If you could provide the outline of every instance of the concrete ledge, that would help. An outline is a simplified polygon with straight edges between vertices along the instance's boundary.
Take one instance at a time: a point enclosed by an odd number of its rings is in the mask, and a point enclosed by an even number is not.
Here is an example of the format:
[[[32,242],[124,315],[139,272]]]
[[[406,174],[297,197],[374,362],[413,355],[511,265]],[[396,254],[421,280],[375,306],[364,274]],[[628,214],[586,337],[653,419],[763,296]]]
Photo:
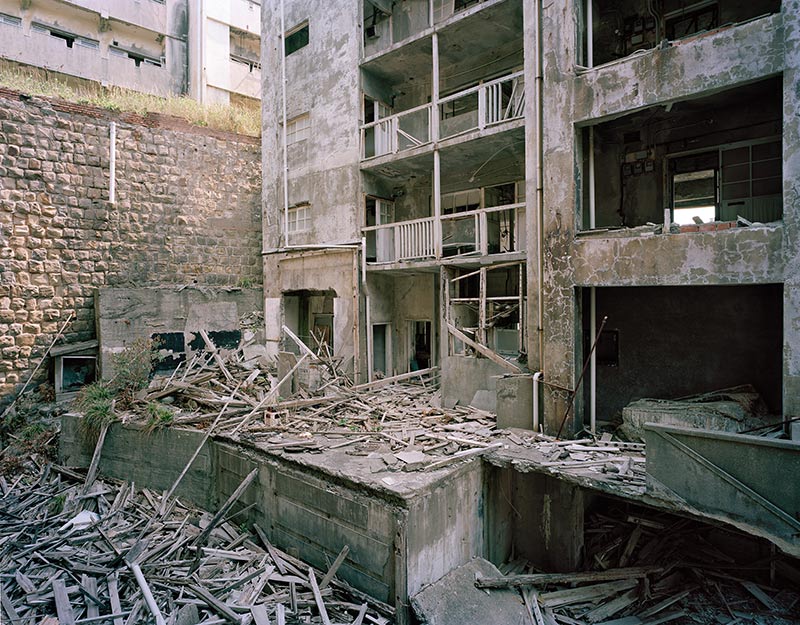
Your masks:
[[[648,490],[666,489],[704,513],[748,529],[768,538],[793,555],[800,554],[800,493],[796,479],[800,472],[800,442],[769,439],[760,437],[680,427],[646,424],[645,429],[647,456]]]
[[[177,491],[179,496],[204,509],[214,510],[230,495],[253,468],[258,468],[258,478],[240,498],[235,511],[253,505],[237,522],[257,523],[280,549],[295,550],[303,560],[325,571],[345,544],[351,549],[338,574],[341,579],[379,600],[396,607],[398,625],[409,623],[408,597],[484,551],[484,472],[480,458],[436,471],[408,473],[372,472],[372,458],[347,455],[344,449],[319,454],[261,450],[256,447],[216,437],[209,440]],[[202,431],[168,428],[148,434],[140,427],[116,423],[108,430],[99,467],[102,474],[163,492],[171,486],[203,438]],[[90,463],[94,447],[79,435],[77,414],[63,416],[59,454],[62,464],[86,467]]]

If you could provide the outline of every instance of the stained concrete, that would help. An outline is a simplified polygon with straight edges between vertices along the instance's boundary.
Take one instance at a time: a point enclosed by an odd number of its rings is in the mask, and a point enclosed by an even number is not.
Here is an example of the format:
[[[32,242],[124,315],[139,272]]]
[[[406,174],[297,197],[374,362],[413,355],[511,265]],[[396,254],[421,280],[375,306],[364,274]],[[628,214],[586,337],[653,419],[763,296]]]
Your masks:
[[[158,337],[164,342],[162,355],[173,367],[199,349],[205,348],[198,331],[204,330],[211,335],[219,334],[216,342],[222,346],[224,340],[231,340],[225,347],[235,347],[243,336],[240,320],[244,315],[264,309],[260,289],[218,288],[207,287],[195,288],[190,286],[183,288],[168,287],[138,288],[101,288],[96,291],[95,298],[96,331],[100,346],[100,369],[105,380],[114,376],[113,357],[136,339]],[[260,336],[259,332],[252,337]]]
[[[800,556],[800,493],[794,478],[800,471],[800,442],[651,424],[646,426],[648,490],[680,498],[689,506],[703,510],[706,515],[724,519],[751,533],[767,537],[790,555]]]
[[[491,563],[481,558],[476,558],[453,570],[437,582],[412,597],[412,605],[421,625],[464,625],[470,623],[485,625],[514,625],[525,622],[528,616],[519,591],[506,589],[494,589],[487,591],[475,587],[475,577],[500,577],[500,571]]]
[[[289,453],[260,444],[249,446],[215,437],[209,440],[178,490],[178,495],[205,509],[213,509],[224,502],[253,468],[259,468],[258,478],[239,499],[236,509],[255,504],[241,520],[259,524],[272,542],[284,549],[296,548],[301,558],[324,570],[346,544],[352,550],[340,569],[340,577],[358,589],[397,608],[399,625],[408,624],[408,596],[484,551],[484,467],[478,458],[433,471],[397,474],[376,458],[348,454],[346,448],[319,453]],[[116,424],[111,427],[104,445],[100,468],[103,474],[161,491],[169,489],[203,437],[201,432],[171,428],[147,434],[140,428]],[[62,462],[71,466],[88,466],[94,448],[78,435],[77,417],[64,416],[59,454]]]
[[[489,359],[470,356],[453,355],[442,358],[442,378],[443,400],[447,406],[454,401],[463,406],[471,405],[477,391],[484,390],[496,399],[497,377],[509,371]]]

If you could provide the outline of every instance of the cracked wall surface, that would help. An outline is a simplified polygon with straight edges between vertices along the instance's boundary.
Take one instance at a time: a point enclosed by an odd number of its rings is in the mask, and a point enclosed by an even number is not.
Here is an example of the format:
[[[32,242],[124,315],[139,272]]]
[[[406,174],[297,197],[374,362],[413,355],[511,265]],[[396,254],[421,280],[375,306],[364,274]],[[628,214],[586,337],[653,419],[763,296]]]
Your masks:
[[[779,13],[723,28],[588,70],[575,67],[582,48],[577,27],[581,17],[569,3],[552,3],[543,7],[544,89],[543,111],[544,191],[543,241],[544,317],[540,330],[544,336],[544,369],[546,379],[568,388],[574,387],[583,364],[582,320],[589,315],[582,305],[579,287],[602,286],[734,285],[783,284],[783,407],[785,416],[796,415],[800,409],[800,219],[800,116],[800,2],[787,0]],[[703,97],[783,73],[783,224],[723,231],[662,235],[621,229],[610,234],[575,235],[583,220],[582,189],[588,180],[578,130],[655,105]],[[550,388],[544,390],[545,430],[555,433],[566,411],[567,393]],[[529,301],[536,302],[535,250],[530,250]],[[581,392],[567,427],[581,428],[584,408]],[[533,85],[533,70],[526,68],[526,81]],[[531,219],[528,226],[535,234],[536,222]]]

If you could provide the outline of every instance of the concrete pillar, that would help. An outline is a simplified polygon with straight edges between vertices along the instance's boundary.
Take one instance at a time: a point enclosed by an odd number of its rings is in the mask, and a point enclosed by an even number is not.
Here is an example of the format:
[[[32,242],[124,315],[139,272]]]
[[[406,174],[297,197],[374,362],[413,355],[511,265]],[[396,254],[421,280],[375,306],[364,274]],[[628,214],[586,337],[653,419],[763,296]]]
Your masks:
[[[514,542],[516,553],[526,558],[535,566],[549,572],[572,572],[580,567],[583,548],[584,524],[584,494],[581,488],[561,480],[540,474],[527,474],[515,473],[514,508],[519,512],[514,525]]]
[[[783,189],[784,198],[783,211],[784,232],[783,236],[784,264],[784,310],[783,413],[788,418],[800,416],[800,181],[800,108],[800,0],[784,0],[782,7],[784,22],[785,52],[785,68],[783,78]]]

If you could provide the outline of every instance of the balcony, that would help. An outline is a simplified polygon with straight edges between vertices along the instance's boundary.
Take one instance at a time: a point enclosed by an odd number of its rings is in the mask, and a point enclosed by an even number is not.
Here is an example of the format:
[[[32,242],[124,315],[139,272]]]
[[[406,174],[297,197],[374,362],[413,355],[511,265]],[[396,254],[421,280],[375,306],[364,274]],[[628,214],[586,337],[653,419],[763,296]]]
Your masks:
[[[517,203],[445,215],[377,225],[363,228],[362,232],[366,239],[368,265],[382,265],[398,263],[433,261],[443,259],[473,259],[477,257],[497,255],[524,255],[526,250],[525,239],[525,202]]]
[[[362,161],[391,154],[398,154],[427,145],[436,140],[441,140],[492,127],[524,117],[525,93],[523,72],[521,71],[471,87],[440,99],[436,107],[439,115],[439,136],[434,137],[432,114],[434,110],[433,104],[428,103],[394,114],[361,126]]]

